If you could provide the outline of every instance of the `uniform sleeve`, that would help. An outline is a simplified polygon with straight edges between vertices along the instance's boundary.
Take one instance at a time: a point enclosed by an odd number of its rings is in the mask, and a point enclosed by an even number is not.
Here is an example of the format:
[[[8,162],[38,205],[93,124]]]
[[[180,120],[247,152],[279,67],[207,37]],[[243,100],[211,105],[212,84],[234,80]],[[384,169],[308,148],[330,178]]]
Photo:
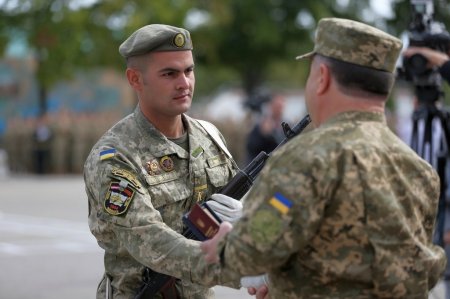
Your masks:
[[[159,212],[153,207],[150,196],[136,169],[121,156],[117,151],[112,158],[102,161],[98,158],[91,158],[85,165],[85,181],[90,204],[90,228],[102,247],[117,251],[118,255],[131,255],[135,260],[157,272],[163,273],[174,277],[208,286],[227,283],[231,280],[237,278],[222,272],[217,265],[207,265],[204,261],[198,241],[190,240],[173,230],[164,223]]]
[[[276,268],[283,264],[295,253],[305,246],[310,238],[315,234],[322,219],[326,203],[326,193],[333,188],[333,181],[327,182],[327,177],[322,177],[321,186],[319,190],[317,177],[326,171],[325,163],[319,159],[310,158],[306,155],[299,157],[295,157],[295,147],[284,151],[278,151],[267,163],[255,185],[246,197],[244,209],[244,216],[234,226],[233,230],[221,244],[223,268],[229,267],[243,275],[254,275],[268,272],[272,268]]]

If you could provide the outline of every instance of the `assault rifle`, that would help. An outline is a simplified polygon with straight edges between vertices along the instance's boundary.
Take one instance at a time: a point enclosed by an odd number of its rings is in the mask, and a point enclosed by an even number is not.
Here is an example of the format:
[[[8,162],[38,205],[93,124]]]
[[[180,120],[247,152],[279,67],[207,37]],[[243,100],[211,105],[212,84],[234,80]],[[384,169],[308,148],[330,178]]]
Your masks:
[[[262,151],[242,170],[241,170],[221,189],[219,193],[226,195],[235,199],[239,200],[248,192],[259,173],[262,169],[270,155],[263,151]],[[135,299],[152,299],[159,291],[163,292],[168,289],[168,286],[173,286],[175,278],[168,275],[156,272],[146,267],[143,277],[143,284]],[[282,126],[285,137],[272,152],[273,152],[289,141],[289,140],[298,135],[306,128],[311,121],[309,115],[306,115],[303,119],[292,128],[287,123],[283,122]],[[188,228],[186,228],[183,234],[186,238],[202,241],[206,238],[201,233],[195,232]],[[177,296],[173,294],[168,298],[177,298]]]

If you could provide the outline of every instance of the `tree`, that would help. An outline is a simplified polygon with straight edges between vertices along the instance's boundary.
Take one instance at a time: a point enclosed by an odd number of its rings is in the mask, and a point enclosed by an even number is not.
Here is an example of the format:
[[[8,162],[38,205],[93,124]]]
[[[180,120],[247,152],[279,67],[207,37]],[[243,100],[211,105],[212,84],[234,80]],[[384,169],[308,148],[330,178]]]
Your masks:
[[[24,33],[39,62],[37,77],[42,90],[41,105],[45,111],[46,90],[59,80],[69,77],[81,69],[89,69],[103,67],[123,68],[123,61],[117,51],[119,45],[131,32],[144,25],[151,23],[167,23],[177,26],[189,25],[189,20],[195,12],[202,12],[206,19],[203,23],[191,26],[190,30],[193,36],[197,64],[212,78],[217,74],[226,74],[230,77],[237,77],[249,96],[260,86],[274,79],[273,73],[284,81],[297,83],[306,76],[306,71],[292,65],[297,54],[311,50],[314,29],[319,18],[331,16],[361,20],[359,12],[368,7],[368,0],[342,2],[331,0],[318,1],[312,0],[297,1],[287,0],[161,0],[157,1],[137,0],[97,1],[86,7],[76,6],[77,0],[16,0],[17,5],[10,7],[11,1],[5,1],[0,8],[0,51],[4,48],[8,39],[16,32]],[[216,87],[208,82],[198,82],[201,91],[203,86]]]
[[[300,53],[312,50],[313,30],[319,18],[332,16],[358,19],[357,12],[362,8],[368,5],[368,1],[354,1],[344,7],[337,5],[335,1],[300,1],[278,0],[204,0],[197,7],[211,14],[209,22],[195,30],[196,52],[202,62],[206,63],[212,67],[230,67],[237,71],[240,76],[245,91],[250,95],[262,84],[268,79],[272,79],[269,74],[281,60],[286,74],[296,73],[294,64],[294,57]],[[303,77],[307,74],[302,72]]]
[[[160,22],[180,25],[188,9],[187,1],[99,1],[88,7],[75,7],[76,1],[52,0],[19,0],[14,7],[9,7],[9,1],[4,2],[0,9],[0,51],[4,49],[8,41],[18,32],[25,34],[27,42],[35,54],[38,63],[37,74],[40,91],[40,104],[41,112],[45,112],[47,89],[60,80],[70,78],[77,72],[84,69],[94,69],[100,67],[123,67],[124,63],[117,50],[121,42],[133,31],[144,24]],[[170,10],[165,6],[168,2],[172,3]]]

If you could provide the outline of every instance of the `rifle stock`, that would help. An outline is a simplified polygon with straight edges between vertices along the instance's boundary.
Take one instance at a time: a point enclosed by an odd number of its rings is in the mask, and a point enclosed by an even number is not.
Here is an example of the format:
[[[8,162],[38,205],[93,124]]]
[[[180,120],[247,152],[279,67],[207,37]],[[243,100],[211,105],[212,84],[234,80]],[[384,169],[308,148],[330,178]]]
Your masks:
[[[239,170],[237,174],[221,189],[219,193],[229,196],[235,199],[240,200],[248,192],[260,171],[261,171],[270,155],[263,151],[261,151],[243,170]],[[147,267],[144,274],[144,283],[135,299],[150,299],[154,297],[164,285],[166,285],[173,277],[161,273],[155,272]],[[311,121],[310,116],[306,115],[303,119],[292,128],[290,128],[288,124],[283,122],[282,125],[286,138],[282,140],[272,152],[273,152],[279,148],[291,139],[301,133],[308,125]],[[182,234],[187,238],[197,240],[203,240],[205,239],[199,236],[187,227]],[[184,222],[187,217],[183,217]]]

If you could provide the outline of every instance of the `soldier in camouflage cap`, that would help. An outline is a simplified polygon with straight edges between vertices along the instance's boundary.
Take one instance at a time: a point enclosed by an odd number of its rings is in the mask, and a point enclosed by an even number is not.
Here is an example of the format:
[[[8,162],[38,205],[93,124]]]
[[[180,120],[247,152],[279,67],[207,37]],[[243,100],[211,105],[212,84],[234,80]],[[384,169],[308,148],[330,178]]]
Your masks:
[[[400,40],[376,28],[357,22],[349,20],[334,18],[328,18],[320,20],[316,34],[314,50],[312,52],[296,57],[299,59],[310,57],[316,54],[365,67],[388,72],[394,72],[396,64],[402,45]]]
[[[439,194],[439,178],[433,168],[405,144],[388,128],[384,112],[385,103],[394,81],[393,70],[402,45],[399,40],[379,30],[355,21],[331,18],[319,21],[314,52],[306,55],[312,60],[305,93],[306,103],[315,128],[295,138],[277,151],[270,157],[257,182],[246,196],[242,218],[231,229],[229,224],[223,224],[217,236],[201,245],[209,262],[220,261],[223,270],[231,269],[245,275],[268,273],[270,298],[354,298],[428,298],[428,292],[438,281],[446,262],[443,249],[431,243]]]
[[[237,167],[226,147],[222,135],[212,124],[200,121],[187,116],[185,112],[190,108],[195,84],[192,42],[188,31],[171,26],[155,24],[146,26],[136,31],[120,47],[119,52],[127,61],[126,76],[131,87],[136,91],[139,102],[134,112],[120,121],[105,133],[94,146],[85,163],[84,176],[89,205],[89,224],[91,231],[104,251],[105,274],[97,289],[97,298],[134,298],[141,288],[146,268],[171,276],[175,278],[152,298],[191,298],[196,299],[213,298],[213,291],[207,287],[226,282],[238,281],[236,277],[222,273],[217,265],[207,265],[203,260],[200,249],[200,242],[187,239],[181,235],[183,228],[182,217],[196,202],[205,200],[227,183],[235,174]],[[240,215],[241,203],[234,200],[223,203],[219,199],[214,207],[220,208],[223,218],[232,220]]]

